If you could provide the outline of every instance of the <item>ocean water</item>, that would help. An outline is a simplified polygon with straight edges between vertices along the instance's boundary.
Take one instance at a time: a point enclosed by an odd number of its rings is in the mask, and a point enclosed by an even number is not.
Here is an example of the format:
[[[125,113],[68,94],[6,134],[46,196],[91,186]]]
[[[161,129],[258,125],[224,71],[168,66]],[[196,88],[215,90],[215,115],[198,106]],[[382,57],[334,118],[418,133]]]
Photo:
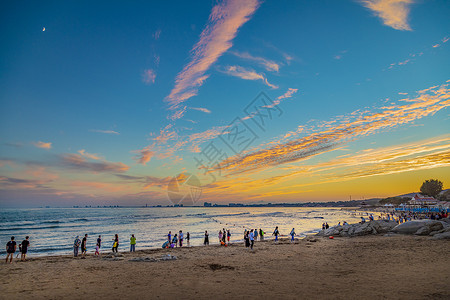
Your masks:
[[[223,228],[231,230],[231,241],[242,241],[244,229],[263,229],[268,239],[277,225],[282,235],[288,235],[293,227],[299,236],[303,236],[317,232],[321,229],[322,223],[327,222],[331,226],[344,221],[354,223],[360,221],[360,214],[353,211],[336,208],[281,208],[265,207],[257,208],[251,207],[213,208],[184,207],[182,208],[50,208],[28,209],[3,209],[0,213],[0,245],[0,254],[5,255],[5,246],[11,236],[15,236],[18,245],[28,234],[31,244],[28,255],[32,257],[37,256],[72,253],[75,236],[79,235],[81,239],[87,232],[88,236],[87,244],[89,253],[94,253],[97,236],[102,235],[102,251],[110,251],[115,233],[119,235],[119,251],[129,251],[129,239],[133,233],[137,240],[136,249],[160,248],[167,238],[167,233],[172,230],[172,235],[182,230],[185,235],[189,231],[191,237],[190,246],[202,245],[205,230],[209,231],[210,244],[218,243],[218,232]]]

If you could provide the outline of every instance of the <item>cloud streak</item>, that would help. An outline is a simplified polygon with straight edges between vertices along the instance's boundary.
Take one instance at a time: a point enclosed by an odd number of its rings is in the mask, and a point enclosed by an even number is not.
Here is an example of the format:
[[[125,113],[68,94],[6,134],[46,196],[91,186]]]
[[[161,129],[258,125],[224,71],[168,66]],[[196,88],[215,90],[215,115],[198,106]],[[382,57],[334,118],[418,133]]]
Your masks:
[[[93,132],[99,133],[110,134],[118,135],[121,133],[111,130],[101,130],[95,129],[91,129],[88,131]]]
[[[412,30],[408,22],[408,17],[410,9],[410,5],[415,2],[412,0],[361,0],[362,5],[368,8],[372,11],[374,15],[382,19],[384,25],[391,27],[397,30]]]
[[[61,161],[64,166],[75,169],[92,172],[98,173],[102,172],[119,173],[126,172],[130,167],[120,162],[111,162],[104,160],[100,160],[93,162],[87,161],[86,157],[79,154],[65,154],[61,156]]]
[[[209,109],[205,108],[190,107],[189,109],[195,110],[210,114],[211,112]]]
[[[280,65],[274,61],[263,58],[250,55],[248,52],[242,52],[232,51],[234,52],[229,52],[233,55],[240,58],[251,61],[255,62],[264,67],[267,71],[274,72],[278,72],[280,67]]]
[[[243,67],[239,66],[227,66],[222,69],[219,69],[219,71],[225,74],[236,77],[246,80],[260,80],[266,85],[272,88],[277,90],[278,86],[272,84],[268,82],[268,81],[264,74],[260,73],[258,73],[255,71],[251,69],[247,69]]]
[[[181,104],[197,94],[199,88],[209,76],[204,74],[218,59],[223,54],[232,46],[232,41],[235,37],[239,28],[248,21],[259,6],[259,2],[256,0],[243,1],[237,0],[228,0],[219,3],[213,7],[208,22],[200,35],[200,39],[191,51],[191,57],[190,61],[177,76],[175,81],[175,85],[171,92],[164,100],[169,103],[171,110],[179,110]],[[178,113],[175,119],[180,119],[184,113]]]

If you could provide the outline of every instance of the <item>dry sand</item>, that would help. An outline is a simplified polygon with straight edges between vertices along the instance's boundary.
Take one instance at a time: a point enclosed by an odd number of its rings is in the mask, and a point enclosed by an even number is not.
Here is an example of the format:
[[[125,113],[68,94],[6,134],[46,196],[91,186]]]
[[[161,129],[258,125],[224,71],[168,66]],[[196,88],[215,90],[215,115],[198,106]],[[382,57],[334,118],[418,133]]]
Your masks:
[[[0,298],[5,299],[128,299],[132,297],[138,299],[210,298],[321,299],[450,299],[450,241],[431,240],[427,237],[401,236],[384,237],[380,236],[365,236],[367,237],[326,239],[320,237],[317,242],[297,241],[294,245],[285,240],[276,245],[273,241],[256,243],[254,252],[246,250],[242,244],[225,247],[214,246],[140,251],[133,254],[125,253],[119,262],[96,258],[91,255],[84,259],[60,256],[33,259],[27,262],[15,262],[1,267]],[[138,257],[160,258],[168,253],[177,256],[178,260],[150,262],[134,262],[129,260]]]

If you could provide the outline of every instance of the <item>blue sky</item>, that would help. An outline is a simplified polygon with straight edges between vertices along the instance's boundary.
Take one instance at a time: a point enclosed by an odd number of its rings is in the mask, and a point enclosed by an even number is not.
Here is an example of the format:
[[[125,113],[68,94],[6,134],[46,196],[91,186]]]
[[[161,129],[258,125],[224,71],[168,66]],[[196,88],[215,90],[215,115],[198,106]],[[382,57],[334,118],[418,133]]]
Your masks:
[[[18,205],[23,206],[89,204],[169,204],[166,191],[170,178],[186,171],[198,176],[204,188],[202,200],[217,202],[289,202],[341,200],[356,192],[365,197],[379,197],[416,190],[425,177],[438,177],[446,183],[449,179],[449,131],[448,104],[450,7],[446,1],[381,0],[353,1],[254,1],[137,2],[130,3],[73,1],[11,2],[2,4],[0,60],[0,175],[0,200],[4,206]],[[243,119],[258,137],[240,153],[230,153],[218,136],[230,134],[235,117]],[[266,121],[263,131],[255,123],[258,117],[245,115],[244,108],[263,91],[283,114]],[[228,154],[212,166],[199,167],[196,163],[211,142]],[[373,160],[381,153],[391,153],[386,159]],[[384,180],[390,186],[384,190],[378,185]],[[350,133],[344,137],[341,131],[344,125]],[[357,173],[366,169],[380,172]],[[353,157],[358,164],[348,162]]]

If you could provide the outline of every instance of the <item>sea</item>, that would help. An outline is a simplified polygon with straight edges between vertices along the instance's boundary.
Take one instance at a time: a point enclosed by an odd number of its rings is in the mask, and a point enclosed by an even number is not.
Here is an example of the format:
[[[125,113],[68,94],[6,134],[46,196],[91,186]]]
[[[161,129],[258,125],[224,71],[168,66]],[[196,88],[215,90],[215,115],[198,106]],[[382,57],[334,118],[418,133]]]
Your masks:
[[[355,223],[360,221],[360,213],[354,209],[326,208],[256,207],[143,207],[141,208],[44,208],[22,209],[1,209],[0,214],[0,244],[5,245],[0,248],[0,255],[6,254],[6,244],[13,235],[18,245],[26,236],[30,237],[30,245],[28,253],[29,257],[69,254],[73,253],[73,243],[76,236],[82,237],[88,233],[87,245],[88,253],[94,253],[97,238],[101,234],[102,242],[101,251],[110,251],[115,233],[119,235],[119,251],[128,251],[131,234],[135,235],[137,241],[136,250],[142,249],[161,248],[162,244],[166,241],[168,232],[177,233],[182,230],[185,236],[190,233],[190,246],[198,246],[203,244],[205,229],[209,234],[210,244],[219,244],[218,234],[223,228],[231,230],[231,242],[239,242],[243,240],[244,229],[261,229],[266,232],[265,239],[270,238],[275,227],[278,226],[281,234],[287,236],[294,227],[297,235],[301,237],[318,232],[322,227],[322,223],[327,222],[331,227],[339,222]]]

